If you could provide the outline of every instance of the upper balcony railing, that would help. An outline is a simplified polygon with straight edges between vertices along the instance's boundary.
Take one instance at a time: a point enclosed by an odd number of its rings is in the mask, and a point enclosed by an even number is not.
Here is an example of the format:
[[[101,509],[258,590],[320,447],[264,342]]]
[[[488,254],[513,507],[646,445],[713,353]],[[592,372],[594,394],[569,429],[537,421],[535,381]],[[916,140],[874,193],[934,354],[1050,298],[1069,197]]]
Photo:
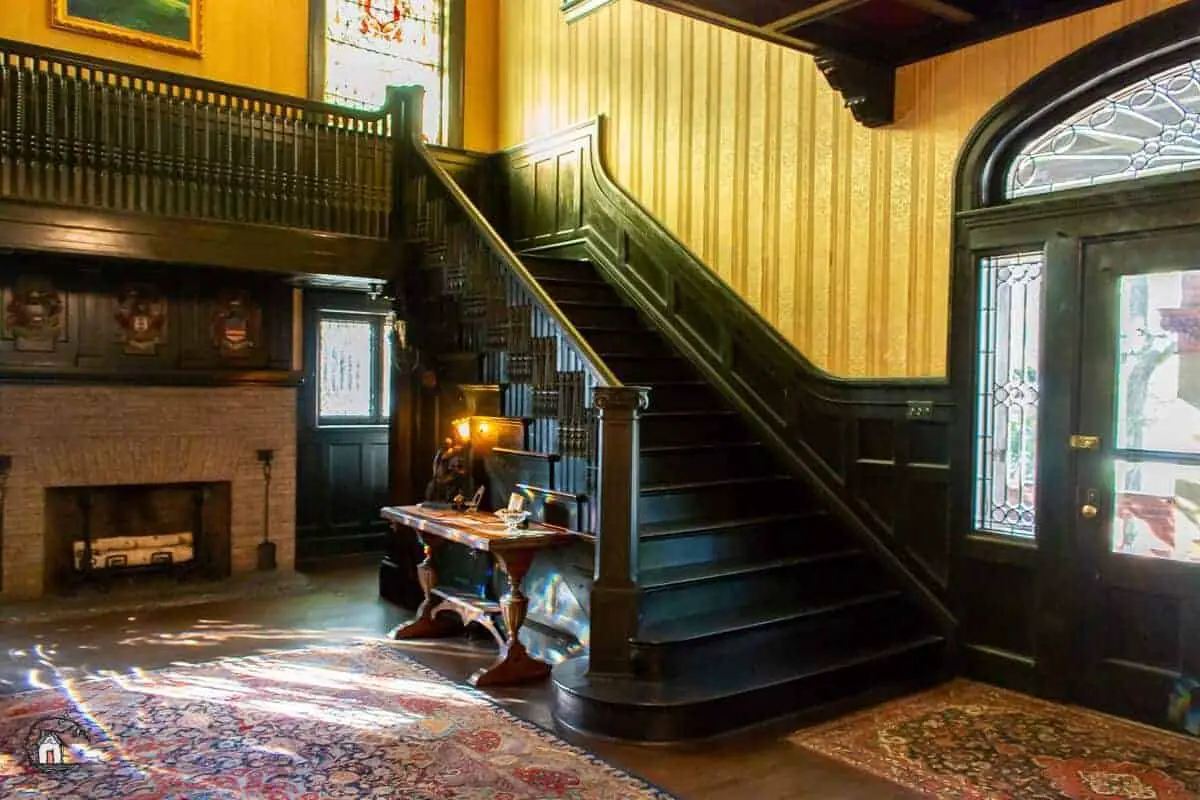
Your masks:
[[[401,110],[357,111],[38,48],[0,39],[0,198],[180,217],[288,227],[375,238],[389,238],[394,197],[391,131]]]

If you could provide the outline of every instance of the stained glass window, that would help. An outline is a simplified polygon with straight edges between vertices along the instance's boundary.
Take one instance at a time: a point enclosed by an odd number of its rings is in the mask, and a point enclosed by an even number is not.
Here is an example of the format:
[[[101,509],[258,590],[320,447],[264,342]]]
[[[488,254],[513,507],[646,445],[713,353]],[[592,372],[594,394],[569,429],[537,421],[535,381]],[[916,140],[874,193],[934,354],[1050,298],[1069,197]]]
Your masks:
[[[1080,187],[1200,168],[1200,61],[1192,61],[1144,79],[1094,103],[1029,143],[1014,160],[1007,175],[1005,191],[1009,199]]]
[[[444,141],[444,53],[445,0],[326,0],[325,102],[356,108],[378,108],[384,103],[388,86],[419,85],[425,89],[423,131],[428,140],[437,143]]]
[[[1035,527],[1041,302],[1044,259],[1040,251],[983,258],[981,265],[977,398],[977,424],[975,494],[975,525],[978,530],[1023,537],[1034,537]]]

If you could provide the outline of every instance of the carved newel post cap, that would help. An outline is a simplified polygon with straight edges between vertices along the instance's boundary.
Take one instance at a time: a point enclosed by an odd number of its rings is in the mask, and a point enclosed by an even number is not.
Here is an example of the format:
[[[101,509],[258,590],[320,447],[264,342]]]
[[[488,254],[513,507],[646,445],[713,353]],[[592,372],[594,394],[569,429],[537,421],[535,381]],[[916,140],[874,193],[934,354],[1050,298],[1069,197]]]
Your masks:
[[[649,403],[650,387],[642,386],[603,386],[593,388],[593,402],[596,408],[603,412],[626,412],[631,413],[643,411],[648,408]]]

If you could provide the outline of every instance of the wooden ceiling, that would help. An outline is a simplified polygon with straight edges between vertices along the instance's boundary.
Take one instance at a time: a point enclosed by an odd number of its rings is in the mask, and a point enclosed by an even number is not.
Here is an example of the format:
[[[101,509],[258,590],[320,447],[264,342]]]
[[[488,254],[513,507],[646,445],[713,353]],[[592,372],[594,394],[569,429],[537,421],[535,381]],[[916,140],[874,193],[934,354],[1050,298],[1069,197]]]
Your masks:
[[[1073,14],[1110,4],[1112,0],[639,0],[646,3],[769,40],[813,55],[832,86],[842,93],[858,121],[871,127],[893,122],[894,74],[897,67]]]

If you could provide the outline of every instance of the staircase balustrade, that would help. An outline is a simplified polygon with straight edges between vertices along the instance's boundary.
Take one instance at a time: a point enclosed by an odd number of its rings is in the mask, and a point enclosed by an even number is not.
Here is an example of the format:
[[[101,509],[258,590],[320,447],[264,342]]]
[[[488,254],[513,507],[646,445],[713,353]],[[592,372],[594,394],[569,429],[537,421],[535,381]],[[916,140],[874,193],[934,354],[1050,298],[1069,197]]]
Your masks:
[[[612,669],[620,671],[636,621],[638,478],[638,413],[648,402],[647,389],[623,385],[423,142],[419,129],[424,92],[415,86],[389,89],[388,107],[403,121],[395,141],[402,238],[419,243],[423,268],[441,273],[439,295],[455,299],[459,314],[441,329],[435,347],[445,352],[482,352],[482,383],[507,384],[503,415],[532,417],[531,448],[561,454],[563,489],[591,497],[589,518],[580,523],[584,531],[598,534],[591,613],[591,647],[612,655]],[[521,385],[532,389],[527,392],[512,391]]]

